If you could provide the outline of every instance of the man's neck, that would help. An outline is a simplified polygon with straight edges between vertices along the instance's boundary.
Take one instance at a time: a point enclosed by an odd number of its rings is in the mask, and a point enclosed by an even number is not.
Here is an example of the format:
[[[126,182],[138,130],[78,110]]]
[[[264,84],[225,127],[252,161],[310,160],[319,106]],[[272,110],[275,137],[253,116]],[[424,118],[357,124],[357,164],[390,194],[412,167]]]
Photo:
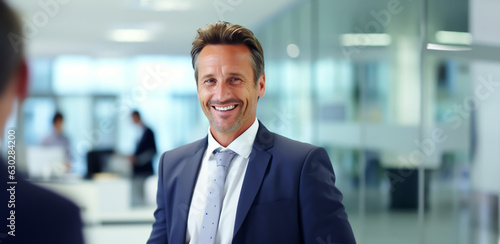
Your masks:
[[[254,118],[248,121],[241,127],[237,130],[230,132],[225,133],[216,131],[212,125],[210,125],[210,132],[215,140],[221,145],[221,146],[226,147],[242,134],[249,128],[251,127],[255,120],[255,116]]]

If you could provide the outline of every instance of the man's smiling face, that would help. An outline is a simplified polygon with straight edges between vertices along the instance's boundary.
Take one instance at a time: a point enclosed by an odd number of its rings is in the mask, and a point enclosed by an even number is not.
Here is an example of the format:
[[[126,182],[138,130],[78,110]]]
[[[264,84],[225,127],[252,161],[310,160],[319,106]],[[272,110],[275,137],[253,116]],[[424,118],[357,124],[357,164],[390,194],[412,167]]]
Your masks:
[[[230,45],[222,44],[220,45],[208,45],[203,48],[198,57],[198,77],[197,84],[198,96],[203,110],[210,123],[212,133],[220,134],[233,133],[237,136],[244,132],[255,121],[258,97],[262,97],[265,92],[265,76],[260,76],[256,84],[254,77],[254,73],[252,67],[252,58],[249,48],[242,44],[236,45]]]

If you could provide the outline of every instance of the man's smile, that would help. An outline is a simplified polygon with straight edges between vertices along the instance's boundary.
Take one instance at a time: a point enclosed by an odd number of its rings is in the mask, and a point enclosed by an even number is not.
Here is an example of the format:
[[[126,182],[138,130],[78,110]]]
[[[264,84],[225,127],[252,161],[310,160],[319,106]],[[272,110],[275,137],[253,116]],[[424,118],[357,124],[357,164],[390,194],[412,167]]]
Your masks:
[[[212,106],[215,110],[220,111],[230,111],[234,109],[237,105],[230,105],[228,106]]]

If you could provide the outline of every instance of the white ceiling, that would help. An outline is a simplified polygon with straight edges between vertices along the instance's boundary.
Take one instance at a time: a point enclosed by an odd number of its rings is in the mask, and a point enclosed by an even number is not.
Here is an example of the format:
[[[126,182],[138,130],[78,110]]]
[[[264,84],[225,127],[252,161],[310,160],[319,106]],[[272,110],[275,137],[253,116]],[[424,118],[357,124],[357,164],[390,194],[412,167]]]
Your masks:
[[[141,54],[177,54],[188,55],[192,41],[197,29],[220,19],[243,25],[255,31],[262,25],[278,14],[298,3],[300,0],[189,0],[42,0],[38,1],[30,0],[9,0],[8,2],[21,13],[25,30],[32,34],[27,35],[28,43],[28,55],[33,56],[54,56],[62,54],[83,54],[95,56],[114,57]],[[111,41],[108,36],[110,31],[119,28],[137,28],[150,30],[153,36],[150,42],[124,43]],[[156,11],[149,8],[141,7],[140,1],[159,1],[165,3],[187,3],[191,5],[187,10]],[[52,3],[47,11],[40,3]]]

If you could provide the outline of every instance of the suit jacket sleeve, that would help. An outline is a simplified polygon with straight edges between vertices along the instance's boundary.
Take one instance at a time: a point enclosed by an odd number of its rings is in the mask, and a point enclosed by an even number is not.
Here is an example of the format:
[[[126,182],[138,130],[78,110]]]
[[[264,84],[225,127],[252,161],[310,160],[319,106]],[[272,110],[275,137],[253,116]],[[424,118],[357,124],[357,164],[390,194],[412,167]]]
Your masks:
[[[164,171],[164,160],[166,153],[164,153],[160,160],[158,172],[158,179],[157,202],[157,208],[154,213],[155,221],[153,224],[153,229],[147,244],[168,244],[168,239],[166,227],[166,223],[165,204],[163,180],[164,174],[163,169]]]
[[[325,149],[317,147],[310,152],[306,158],[301,173],[300,180],[299,199],[303,236],[305,243],[323,243],[348,244],[355,243],[354,236],[345,211],[343,204],[341,203],[342,195],[335,185],[335,177],[331,163]]]

